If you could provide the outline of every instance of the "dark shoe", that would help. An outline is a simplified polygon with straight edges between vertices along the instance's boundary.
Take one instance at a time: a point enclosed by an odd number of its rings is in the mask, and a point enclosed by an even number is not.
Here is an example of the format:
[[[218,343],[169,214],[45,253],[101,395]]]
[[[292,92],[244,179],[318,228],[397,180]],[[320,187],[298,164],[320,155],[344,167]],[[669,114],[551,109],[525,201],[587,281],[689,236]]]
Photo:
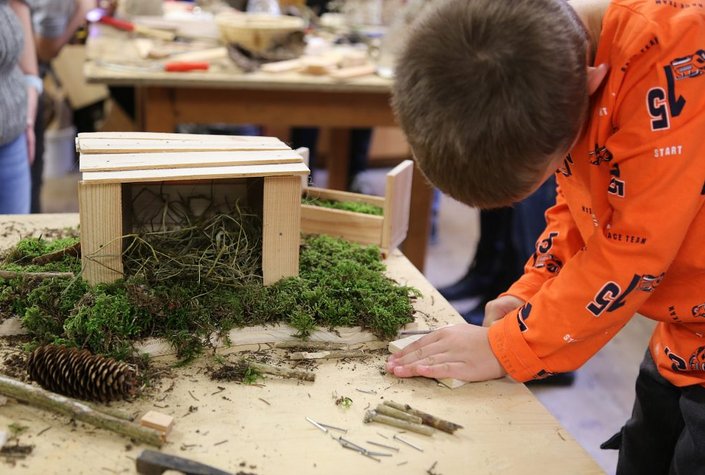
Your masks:
[[[455,283],[437,290],[449,301],[467,299],[485,295],[492,284],[494,277],[489,275],[481,275],[471,270],[464,275],[460,280]]]
[[[575,372],[567,372],[565,373],[557,373],[551,376],[541,379],[534,380],[526,382],[527,385],[535,385],[566,386],[570,386],[574,383],[575,379]]]

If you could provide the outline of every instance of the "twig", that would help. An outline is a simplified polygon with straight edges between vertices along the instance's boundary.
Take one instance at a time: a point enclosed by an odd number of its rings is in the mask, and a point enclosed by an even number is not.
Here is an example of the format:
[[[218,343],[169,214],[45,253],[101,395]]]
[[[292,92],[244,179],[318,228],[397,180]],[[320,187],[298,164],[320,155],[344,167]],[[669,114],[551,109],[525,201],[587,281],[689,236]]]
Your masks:
[[[398,336],[403,337],[417,335],[423,335],[428,334],[434,331],[436,331],[432,329],[427,329],[423,330],[402,330],[398,332]]]
[[[270,403],[264,399],[262,398],[257,398],[261,401],[268,405],[271,405],[271,403]]]
[[[422,423],[426,425],[448,433],[453,434],[458,429],[464,428],[461,425],[438,418],[432,415],[413,408],[408,405],[397,403],[393,401],[385,401],[384,404],[391,407],[419,417],[422,419]]]
[[[188,393],[195,401],[200,402],[198,398],[197,399],[189,389]]]
[[[210,394],[212,395],[210,396],[218,394],[224,391],[225,389],[225,387],[217,386],[218,388],[218,390]]]
[[[328,359],[358,358],[370,356],[367,352],[360,350],[351,350],[347,351],[331,351],[309,352],[294,352],[289,355],[289,359],[296,360]]]
[[[92,408],[93,410],[109,415],[113,417],[127,421],[134,421],[135,417],[134,415],[125,412],[111,407],[101,407],[95,404],[85,402],[85,404]]]
[[[421,417],[413,415],[385,404],[379,404],[376,409],[377,413],[416,424],[422,424],[423,422]]]
[[[42,434],[46,432],[52,428],[52,426],[49,426],[43,429],[38,433],[37,432],[37,437],[41,436]]]
[[[19,272],[3,270],[0,270],[0,278],[11,279],[20,277],[25,278],[74,278],[75,274],[71,272]]]
[[[377,422],[410,431],[429,436],[433,434],[434,429],[431,427],[419,424],[415,424],[410,422],[380,414],[375,411],[367,411],[364,418],[364,423]]]
[[[340,350],[349,348],[349,345],[344,343],[313,341],[285,341],[283,342],[279,342],[275,344],[275,348],[286,349],[298,349],[303,351],[316,350]]]
[[[262,363],[248,362],[248,364],[252,369],[261,373],[274,375],[286,378],[297,379],[305,381],[315,381],[315,373],[307,371],[284,368],[279,367]]]
[[[160,447],[163,442],[161,433],[155,430],[142,427],[135,424],[98,411],[80,401],[53,393],[30,385],[5,376],[0,375],[0,393],[27,403],[33,406],[68,416],[80,421],[88,423],[97,427],[109,430],[147,444]]]
[[[65,256],[80,257],[81,253],[81,245],[80,240],[73,245],[50,253],[35,257],[32,259],[31,263],[37,265],[43,265],[48,263],[62,260]]]

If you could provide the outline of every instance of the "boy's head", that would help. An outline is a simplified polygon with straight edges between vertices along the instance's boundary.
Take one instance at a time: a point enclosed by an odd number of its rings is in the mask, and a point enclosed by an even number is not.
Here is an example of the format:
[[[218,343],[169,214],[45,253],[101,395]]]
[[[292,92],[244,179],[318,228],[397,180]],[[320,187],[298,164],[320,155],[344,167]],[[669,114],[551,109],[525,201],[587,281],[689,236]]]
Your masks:
[[[458,200],[477,207],[494,207],[511,204],[525,197],[539,185],[555,167],[556,159],[565,155],[582,127],[588,106],[587,73],[588,38],[582,23],[565,0],[441,0],[422,15],[412,26],[406,47],[398,59],[393,94],[393,106],[412,148],[420,168],[435,185]]]

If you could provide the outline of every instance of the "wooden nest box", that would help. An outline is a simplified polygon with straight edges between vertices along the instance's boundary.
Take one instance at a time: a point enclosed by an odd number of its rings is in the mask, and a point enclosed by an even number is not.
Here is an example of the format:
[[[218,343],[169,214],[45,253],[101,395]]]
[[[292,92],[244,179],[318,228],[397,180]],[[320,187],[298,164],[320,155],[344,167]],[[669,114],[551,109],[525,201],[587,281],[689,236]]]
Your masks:
[[[285,277],[298,275],[302,181],[310,172],[300,155],[276,138],[176,134],[128,133],[80,133],[76,141],[82,175],[79,187],[80,225],[83,274],[85,279],[92,284],[115,281],[123,276],[123,236],[132,233],[134,214],[149,209],[150,203],[143,197],[162,196],[165,192],[182,197],[189,192],[219,194],[230,200],[235,196],[245,198],[247,206],[256,209],[262,220],[262,272],[265,286]],[[133,202],[136,196],[142,198],[143,202]]]

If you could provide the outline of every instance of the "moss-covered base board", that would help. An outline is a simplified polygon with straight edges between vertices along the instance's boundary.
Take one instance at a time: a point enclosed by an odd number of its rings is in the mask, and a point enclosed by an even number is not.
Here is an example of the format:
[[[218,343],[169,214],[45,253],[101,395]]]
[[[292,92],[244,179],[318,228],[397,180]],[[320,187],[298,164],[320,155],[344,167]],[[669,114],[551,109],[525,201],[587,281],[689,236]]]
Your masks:
[[[249,350],[260,345],[272,345],[283,342],[300,342],[301,340],[295,337],[297,330],[287,325],[277,325],[275,326],[258,326],[233,329],[228,334],[229,342],[214,337],[212,341],[214,347],[220,350],[227,351]],[[385,347],[387,343],[381,340],[373,334],[358,327],[351,327],[347,328],[339,328],[334,331],[322,329],[315,330],[306,341],[342,343],[349,345],[364,345],[365,348],[376,349]],[[174,347],[165,339],[151,338],[136,343],[135,347],[139,353],[146,353],[153,357],[168,356],[175,356]]]

